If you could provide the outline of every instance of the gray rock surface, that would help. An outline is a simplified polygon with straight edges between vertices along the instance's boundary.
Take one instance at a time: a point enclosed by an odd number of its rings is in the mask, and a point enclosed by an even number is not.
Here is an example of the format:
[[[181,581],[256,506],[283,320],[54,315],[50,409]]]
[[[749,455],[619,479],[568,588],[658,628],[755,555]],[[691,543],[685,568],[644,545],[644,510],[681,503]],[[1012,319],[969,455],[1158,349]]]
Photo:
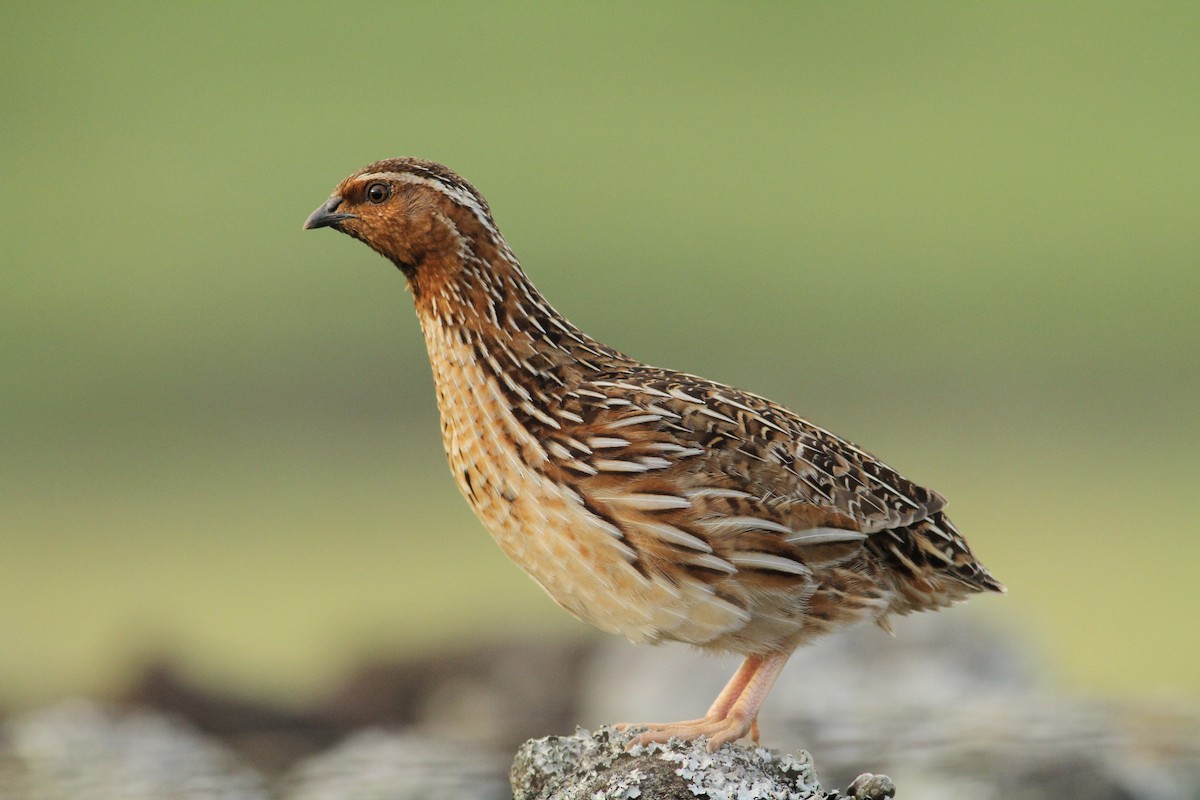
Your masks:
[[[663,800],[813,800],[832,796],[821,788],[808,753],[780,756],[765,750],[726,745],[710,755],[702,742],[670,742],[626,749],[633,735],[605,727],[592,734],[579,728],[574,736],[554,736],[528,741],[518,751],[510,773],[514,800],[625,800],[630,797]]]

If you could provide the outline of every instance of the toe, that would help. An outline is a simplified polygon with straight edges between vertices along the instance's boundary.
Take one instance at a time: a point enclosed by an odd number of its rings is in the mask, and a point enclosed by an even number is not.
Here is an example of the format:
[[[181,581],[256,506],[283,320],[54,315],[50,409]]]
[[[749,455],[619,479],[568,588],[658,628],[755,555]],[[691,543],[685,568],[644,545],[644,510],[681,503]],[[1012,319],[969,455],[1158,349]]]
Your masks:
[[[753,721],[739,714],[733,713],[723,718],[715,719],[708,718],[679,723],[644,726],[649,729],[632,739],[631,745],[646,745],[652,743],[664,743],[674,737],[685,741],[708,737],[707,750],[712,753],[723,744],[741,739],[751,732]]]

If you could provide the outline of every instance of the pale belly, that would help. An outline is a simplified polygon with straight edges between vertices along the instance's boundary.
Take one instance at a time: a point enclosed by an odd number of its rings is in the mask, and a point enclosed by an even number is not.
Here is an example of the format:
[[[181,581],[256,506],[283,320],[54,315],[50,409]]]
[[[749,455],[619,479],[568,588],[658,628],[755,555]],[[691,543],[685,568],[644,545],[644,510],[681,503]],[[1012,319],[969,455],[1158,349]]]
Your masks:
[[[510,559],[524,569],[557,603],[578,618],[608,632],[621,634],[638,643],[670,639],[705,645],[747,623],[746,611],[715,596],[711,588],[699,583],[674,584],[648,577],[631,565],[632,551],[613,529],[586,509],[575,490],[547,478],[539,468],[549,458],[540,443],[516,421],[489,375],[472,363],[452,365],[446,357],[466,357],[460,347],[435,354],[431,345],[446,450],[455,479],[471,507]]]

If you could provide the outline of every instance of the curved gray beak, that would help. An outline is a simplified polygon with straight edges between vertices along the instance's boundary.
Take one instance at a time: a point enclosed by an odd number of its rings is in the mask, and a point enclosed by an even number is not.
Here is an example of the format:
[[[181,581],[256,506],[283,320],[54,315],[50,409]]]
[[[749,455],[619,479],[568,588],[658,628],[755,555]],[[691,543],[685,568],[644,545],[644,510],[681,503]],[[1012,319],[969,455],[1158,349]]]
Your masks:
[[[352,214],[336,211],[344,201],[341,197],[334,195],[312,213],[303,224],[303,229],[313,229],[323,227],[332,226],[343,220],[357,218]]]

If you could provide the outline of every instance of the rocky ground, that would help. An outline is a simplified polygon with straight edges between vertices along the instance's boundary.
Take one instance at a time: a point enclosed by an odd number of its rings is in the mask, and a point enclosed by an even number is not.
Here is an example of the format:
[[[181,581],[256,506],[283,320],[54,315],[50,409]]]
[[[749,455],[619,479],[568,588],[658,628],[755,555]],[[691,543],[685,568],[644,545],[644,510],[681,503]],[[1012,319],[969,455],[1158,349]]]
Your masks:
[[[895,640],[871,629],[846,634],[797,653],[770,697],[761,725],[765,750],[730,746],[711,757],[701,748],[682,746],[625,753],[623,738],[601,725],[623,719],[673,719],[702,712],[737,663],[682,648],[636,648],[607,638],[572,644],[511,643],[481,646],[442,656],[368,665],[310,709],[290,710],[209,693],[162,665],[149,668],[126,698],[104,704],[78,698],[5,718],[0,725],[0,798],[19,800],[95,798],[204,798],[306,800],[321,798],[463,800],[605,797],[813,798],[838,796],[888,797],[893,780],[901,798],[1088,798],[1094,800],[1183,800],[1200,797],[1200,713],[1195,707],[1118,705],[1081,698],[1041,680],[1035,660],[994,631],[979,629],[963,614],[903,620]]]

